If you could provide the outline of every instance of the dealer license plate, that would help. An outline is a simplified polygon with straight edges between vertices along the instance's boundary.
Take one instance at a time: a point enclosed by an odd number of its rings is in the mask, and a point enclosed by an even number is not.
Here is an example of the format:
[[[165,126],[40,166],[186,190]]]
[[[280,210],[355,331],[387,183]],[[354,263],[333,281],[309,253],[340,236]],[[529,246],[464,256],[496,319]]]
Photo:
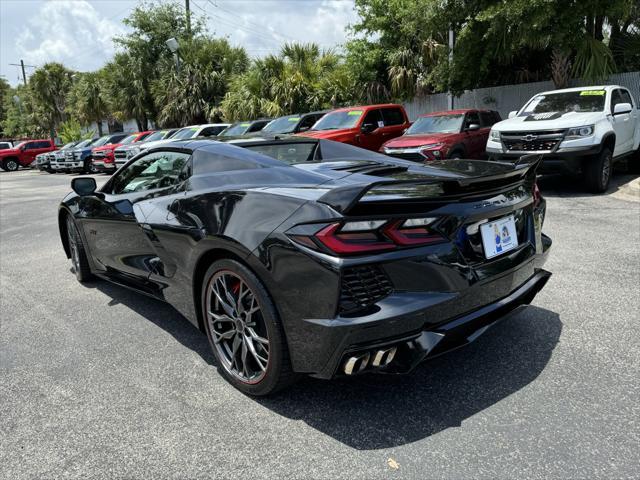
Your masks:
[[[486,258],[489,259],[514,249],[518,246],[517,234],[514,217],[509,216],[497,220],[480,225],[482,240]]]

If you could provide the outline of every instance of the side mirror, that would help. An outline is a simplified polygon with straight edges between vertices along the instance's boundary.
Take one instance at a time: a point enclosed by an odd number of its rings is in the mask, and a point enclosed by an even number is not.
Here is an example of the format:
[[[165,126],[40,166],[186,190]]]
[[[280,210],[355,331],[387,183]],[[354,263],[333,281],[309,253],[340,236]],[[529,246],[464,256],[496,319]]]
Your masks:
[[[471,123],[473,124],[469,124],[467,128],[468,131],[473,131],[481,129],[479,124]]]
[[[377,129],[376,125],[372,123],[366,123],[361,126],[361,132],[364,134],[369,134],[373,132]]]
[[[80,177],[72,179],[71,183],[71,187],[74,192],[80,196],[88,196],[94,194],[97,188],[97,185],[95,179],[91,177]]]
[[[620,103],[616,105],[615,105],[613,114],[615,115],[628,113],[632,111],[632,107],[630,103]]]
[[[516,116],[517,115],[517,111],[511,111],[510,113],[509,111],[508,118],[512,118]]]

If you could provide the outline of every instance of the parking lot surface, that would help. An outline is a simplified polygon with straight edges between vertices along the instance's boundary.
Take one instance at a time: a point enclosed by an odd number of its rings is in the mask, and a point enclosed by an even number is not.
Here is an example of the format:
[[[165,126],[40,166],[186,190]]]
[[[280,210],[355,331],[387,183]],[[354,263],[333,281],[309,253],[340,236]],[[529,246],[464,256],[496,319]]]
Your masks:
[[[271,399],[250,399],[234,389],[217,373],[206,337],[167,305],[99,280],[83,286],[76,281],[61,247],[57,227],[57,204],[69,189],[70,175],[24,171],[0,174],[0,478],[141,477],[370,478],[605,478],[638,477],[640,462],[640,204],[610,195],[589,196],[567,179],[543,179],[542,188],[549,202],[545,230],[555,242],[546,268],[554,275],[531,305],[498,324],[470,346],[420,366],[411,376],[367,376],[331,382],[307,379]],[[616,176],[617,184],[633,178]]]

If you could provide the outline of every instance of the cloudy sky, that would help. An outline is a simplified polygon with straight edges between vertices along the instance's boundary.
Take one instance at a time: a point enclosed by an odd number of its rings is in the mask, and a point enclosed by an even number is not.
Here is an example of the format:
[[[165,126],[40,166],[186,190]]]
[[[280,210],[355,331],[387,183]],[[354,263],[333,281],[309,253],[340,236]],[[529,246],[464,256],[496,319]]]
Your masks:
[[[121,21],[138,4],[138,0],[0,0],[0,72],[13,86],[21,80],[19,68],[9,65],[23,59],[27,65],[38,66],[50,61],[59,61],[76,70],[87,71],[99,68],[114,54],[111,38],[126,31]],[[345,42],[346,27],[356,19],[351,0],[190,0],[192,12],[208,16],[208,29],[219,36],[227,36],[232,43],[244,46],[251,56],[261,56],[278,50],[279,45],[287,41],[315,42],[326,48]],[[33,68],[27,67],[27,77]]]

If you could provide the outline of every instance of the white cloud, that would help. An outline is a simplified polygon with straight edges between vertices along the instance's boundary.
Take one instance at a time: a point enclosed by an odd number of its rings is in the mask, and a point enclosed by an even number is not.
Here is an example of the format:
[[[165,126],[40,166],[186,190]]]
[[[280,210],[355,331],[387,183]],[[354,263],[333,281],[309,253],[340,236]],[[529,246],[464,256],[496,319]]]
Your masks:
[[[89,70],[98,68],[114,54],[114,48],[112,37],[125,32],[121,24],[101,17],[100,13],[86,0],[59,0],[44,3],[29,20],[16,39],[16,51],[20,57],[28,58],[31,63],[38,65],[53,61],[59,61],[70,67],[82,70]]]

